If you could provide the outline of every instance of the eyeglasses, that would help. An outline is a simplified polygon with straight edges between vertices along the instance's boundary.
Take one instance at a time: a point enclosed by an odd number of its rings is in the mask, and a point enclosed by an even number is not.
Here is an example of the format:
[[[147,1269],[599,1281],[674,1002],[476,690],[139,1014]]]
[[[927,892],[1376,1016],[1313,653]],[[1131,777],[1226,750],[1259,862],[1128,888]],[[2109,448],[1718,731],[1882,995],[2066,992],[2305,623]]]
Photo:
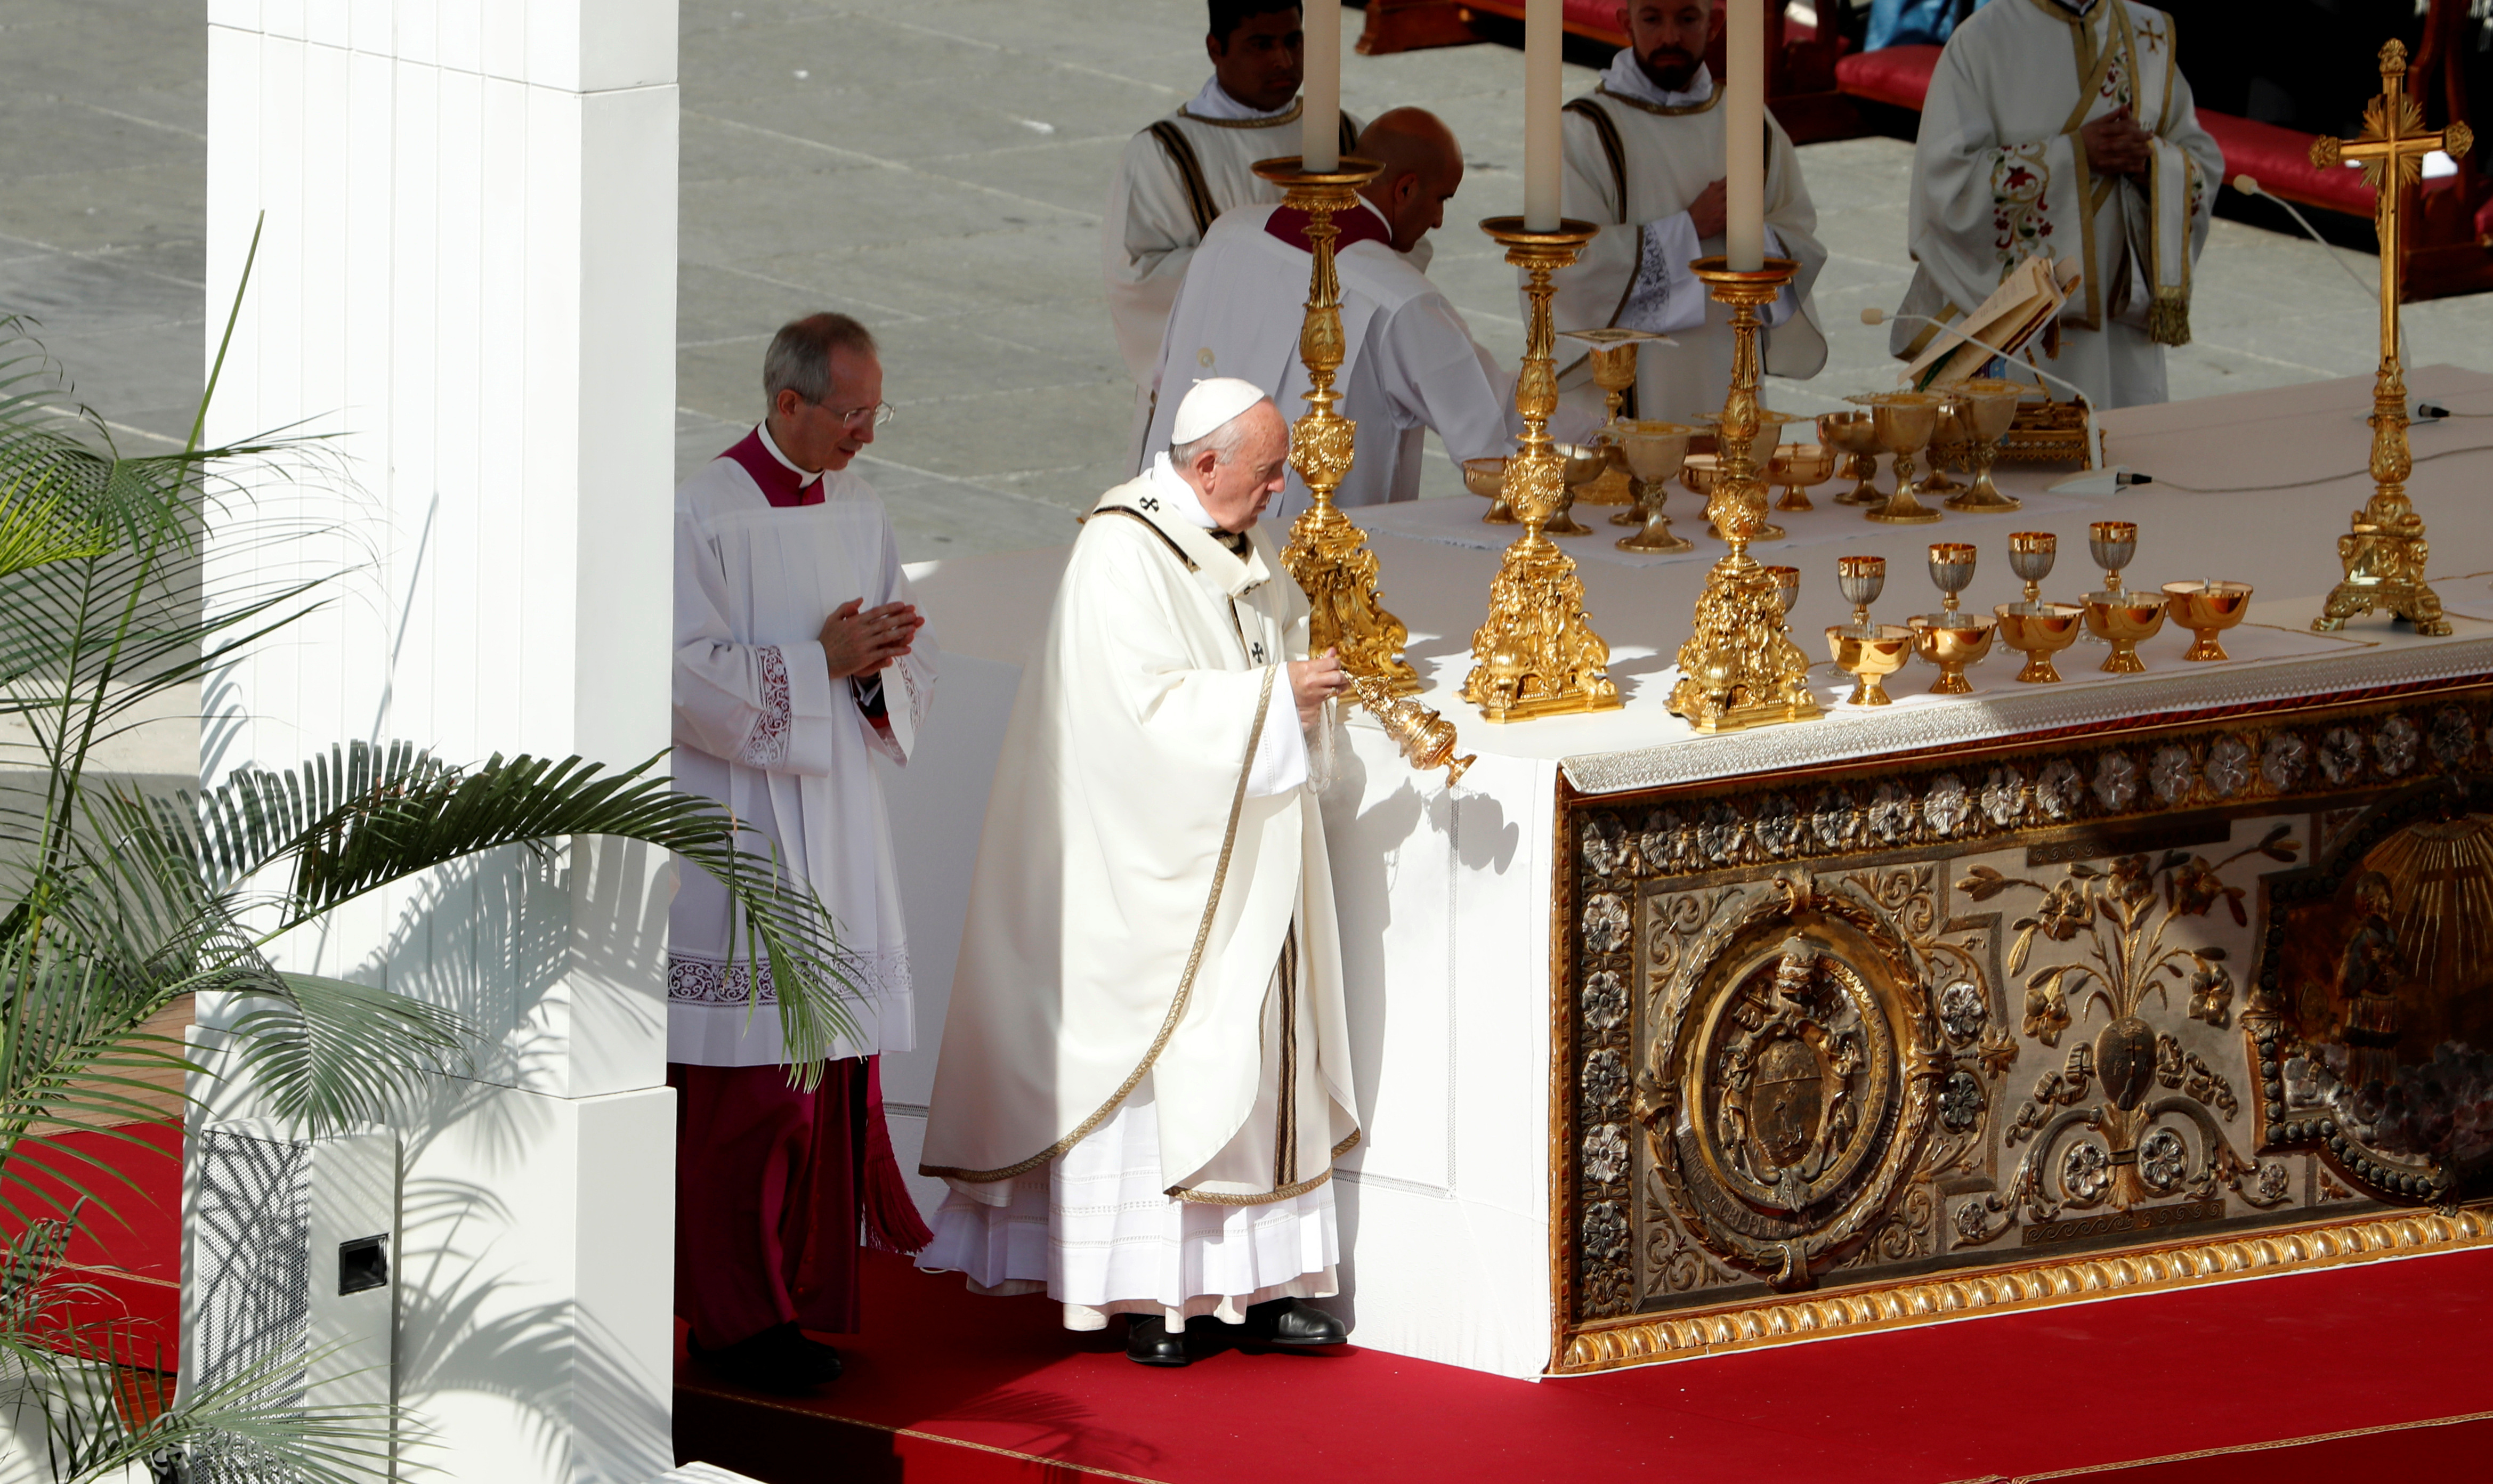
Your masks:
[[[886,401],[880,401],[871,405],[848,409],[823,408],[850,429],[860,430],[868,427],[879,428],[888,425],[896,414],[896,408]],[[825,405],[817,401],[816,406]]]

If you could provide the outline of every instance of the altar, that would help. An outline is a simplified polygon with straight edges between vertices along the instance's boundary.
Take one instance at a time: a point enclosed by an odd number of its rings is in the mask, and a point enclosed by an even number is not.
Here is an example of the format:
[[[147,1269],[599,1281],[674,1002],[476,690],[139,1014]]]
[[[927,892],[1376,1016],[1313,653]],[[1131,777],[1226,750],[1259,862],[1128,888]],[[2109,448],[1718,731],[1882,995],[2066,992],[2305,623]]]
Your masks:
[[[1667,710],[1667,676],[1717,543],[1684,493],[1670,511],[1698,549],[1665,560],[1612,550],[1610,529],[1570,540],[1624,706],[1496,727],[1456,697],[1507,527],[1484,526],[1467,497],[1362,511],[1389,605],[1411,628],[1410,658],[1476,762],[1456,787],[1410,768],[1365,715],[1348,716],[1353,757],[1323,802],[1344,938],[1363,1143],[1341,1162],[1342,1299],[1359,1345],[1514,1376],[1562,1375],[1851,1331],[2493,1242],[2493,520],[2478,494],[2493,471],[2493,375],[2443,367],[2415,371],[2411,390],[2457,415],[2414,429],[2413,494],[2453,634],[2430,638],[2374,616],[2323,635],[2310,625],[2341,571],[2334,542],[2367,493],[2369,377],[2104,414],[2109,460],[2154,479],[2103,497],[2046,492],[2059,473],[2003,465],[1999,485],[2027,509],[1897,528],[1823,499],[1757,555],[1802,569],[1791,633],[1822,662],[1824,628],[1850,616],[1833,581],[1839,553],[1887,558],[1886,619],[1937,606],[1922,573],[1934,539],[1977,547],[1969,609],[2016,599],[2008,532],[2060,533],[2048,599],[2101,585],[2086,559],[2088,520],[2137,522],[2133,588],[2205,577],[2256,584],[2223,663],[2185,663],[2191,636],[2171,626],[2140,647],[2145,674],[2103,675],[2100,646],[2061,651],[2062,685],[2019,685],[2012,653],[1974,667],[1972,696],[1927,696],[1932,668],[1898,671],[1887,708],[1841,706],[1851,679],[1822,663],[1812,672],[1824,719],[1706,737]],[[913,1168],[986,790],[1020,668],[1043,630],[1061,549],[914,567],[946,668],[917,763],[886,775],[919,988],[917,1051],[885,1060],[902,1165]]]

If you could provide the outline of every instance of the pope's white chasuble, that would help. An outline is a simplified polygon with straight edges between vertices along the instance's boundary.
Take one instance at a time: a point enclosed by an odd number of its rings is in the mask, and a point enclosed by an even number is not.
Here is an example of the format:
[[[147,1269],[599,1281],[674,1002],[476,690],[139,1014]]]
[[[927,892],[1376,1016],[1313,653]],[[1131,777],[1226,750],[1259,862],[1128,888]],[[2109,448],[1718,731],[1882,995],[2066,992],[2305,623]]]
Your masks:
[[[1335,497],[1345,508],[1417,497],[1425,432],[1433,429],[1456,460],[1507,454],[1521,426],[1513,405],[1514,375],[1495,365],[1449,299],[1432,284],[1411,255],[1395,252],[1382,217],[1364,202],[1335,219],[1341,235],[1335,248],[1345,351],[1336,381],[1338,414],[1356,422],[1353,466]],[[1205,239],[1172,312],[1156,376],[1157,402],[1143,448],[1152,456],[1168,452],[1178,405],[1197,379],[1234,376],[1264,390],[1287,419],[1304,412],[1307,379],[1299,345],[1313,259],[1304,244],[1303,213],[1259,205],[1227,213]],[[1263,518],[1264,525],[1281,530],[1309,505],[1305,485],[1295,470]]]
[[[1718,415],[1725,404],[1733,354],[1729,309],[1711,300],[1688,264],[1725,250],[1721,236],[1698,238],[1687,208],[1726,168],[1724,96],[1701,66],[1686,93],[1665,94],[1642,74],[1632,50],[1622,49],[1594,92],[1570,103],[1563,116],[1563,214],[1601,228],[1576,263],[1554,275],[1553,321],[1559,331],[1615,326],[1670,335],[1674,345],[1647,344],[1639,351],[1635,413],[1645,418],[1691,422]],[[1810,295],[1828,253],[1816,237],[1817,219],[1791,140],[1769,115],[1765,198],[1768,252],[1798,263],[1793,284],[1767,310],[1762,353],[1767,373],[1796,379],[1814,376],[1824,365],[1828,349]],[[1562,341],[1561,392],[1568,404],[1599,417],[1604,401],[1580,346]]]
[[[1167,319],[1193,254],[1216,220],[1236,206],[1278,203],[1281,190],[1254,174],[1252,165],[1262,160],[1294,155],[1300,151],[1302,104],[1297,100],[1277,112],[1258,113],[1229,98],[1213,78],[1193,100],[1131,137],[1123,154],[1102,219],[1102,252],[1107,299],[1119,347],[1138,391],[1138,430],[1149,418],[1153,375]],[[1346,113],[1341,117],[1341,152],[1351,153],[1361,125]]]
[[[1267,1296],[1329,1292],[1335,1243],[1329,1183],[1334,1159],[1357,1141],[1336,917],[1321,817],[1310,788],[1284,661],[1306,656],[1307,606],[1260,527],[1238,555],[1200,523],[1163,460],[1152,474],[1107,492],[1075,541],[1038,657],[1023,679],[990,800],[943,1042],[920,1170],[953,1186],[922,1265],[960,1270],[984,1289],[1049,1288],[1078,1327],[1113,1312],[1221,1313]]]
[[[2218,145],[2197,121],[2190,89],[2177,66],[2174,21],[2163,13],[2126,0],[2095,0],[2082,8],[2062,0],[1995,0],[1954,31],[1935,71],[1919,127],[1907,237],[1918,266],[1902,312],[1953,320],[1982,304],[2013,265],[2031,254],[2078,264],[2084,278],[2059,317],[2058,350],[2042,364],[2106,408],[2166,400],[2163,346],[2187,343],[2192,263],[2208,238],[2210,207],[2225,165]],[[2079,130],[2122,106],[2155,137],[2143,178],[2093,175]],[[1938,333],[1926,323],[1899,319],[1890,338],[1893,354],[1910,360]]]
[[[827,1052],[834,1058],[911,1049],[915,1044],[911,976],[892,846],[873,753],[904,765],[934,691],[936,648],[930,629],[919,630],[911,654],[865,681],[831,677],[819,637],[826,616],[852,598],[868,608],[912,600],[881,498],[857,473],[840,470],[811,480],[783,459],[761,429],[688,478],[676,492],[672,773],[677,789],[716,800],[742,823],[746,847],[774,851],[790,876],[810,881],[835,919],[858,995],[844,1006],[856,1029]],[[755,964],[722,885],[701,869],[681,861],[669,924],[669,1060],[710,1066],[759,1066],[786,1059],[767,966]]]

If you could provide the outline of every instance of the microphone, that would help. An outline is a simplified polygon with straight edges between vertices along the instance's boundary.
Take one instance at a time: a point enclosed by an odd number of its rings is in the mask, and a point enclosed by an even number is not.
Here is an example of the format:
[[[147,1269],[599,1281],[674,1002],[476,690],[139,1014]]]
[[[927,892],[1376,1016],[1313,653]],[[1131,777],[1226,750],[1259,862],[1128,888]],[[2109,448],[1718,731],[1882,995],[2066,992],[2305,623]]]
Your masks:
[[[2378,286],[2367,282],[2347,263],[2334,246],[2327,241],[2293,203],[2268,191],[2251,175],[2245,172],[2233,177],[2230,184],[2240,193],[2266,199],[2284,209],[2303,231],[2355,284],[2367,298],[2378,299]],[[2434,422],[2451,415],[2446,407],[2418,398],[2411,398],[2408,410],[2411,421]],[[2400,352],[2404,354],[2402,322],[2399,327]]]
[[[2088,410],[2088,438],[2094,469],[2063,480],[2050,487],[2053,491],[2085,494],[2111,494],[2130,485],[2152,483],[2148,476],[2107,464],[2102,431],[2081,388],[2031,364],[2014,361],[2010,353],[1930,316],[1887,312],[1871,307],[1860,312],[1863,324],[1875,326],[1892,319],[1925,322],[1959,341],[1970,343],[2029,371],[2041,379],[2070,392]]]

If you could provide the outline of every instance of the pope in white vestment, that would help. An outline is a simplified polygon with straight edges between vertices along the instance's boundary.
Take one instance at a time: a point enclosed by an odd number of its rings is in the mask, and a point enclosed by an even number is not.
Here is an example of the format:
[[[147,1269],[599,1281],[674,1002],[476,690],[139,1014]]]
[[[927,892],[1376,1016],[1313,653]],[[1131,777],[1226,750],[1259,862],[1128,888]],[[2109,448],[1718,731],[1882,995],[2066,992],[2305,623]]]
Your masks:
[[[1308,607],[1261,528],[1215,516],[1233,488],[1196,488],[1163,456],[1145,476],[1103,494],[1074,545],[1036,661],[1023,680],[989,803],[935,1083],[920,1171],[951,1185],[919,1265],[963,1272],[981,1292],[1045,1291],[1064,1304],[1066,1327],[1090,1330],[1126,1313],[1128,1355],[1147,1364],[1182,1364],[1185,1321],[1211,1314],[1284,1345],[1336,1343],[1339,1322],[1294,1300],[1333,1294],[1338,1248],[1330,1182],[1334,1160],[1357,1141],[1332,879],[1302,728],[1309,696],[1338,690],[1337,663],[1306,660]],[[1261,461],[1256,505],[1279,486],[1287,430],[1253,387],[1220,378],[1189,393],[1185,432],[1246,422],[1245,452]],[[1206,479],[1235,479],[1242,471],[1205,456]]]
[[[1345,352],[1337,375],[1337,413],[1356,422],[1353,467],[1334,497],[1343,508],[1416,498],[1426,431],[1434,430],[1454,460],[1507,455],[1521,426],[1513,404],[1514,373],[1501,370],[1474,339],[1461,315],[1412,257],[1462,178],[1461,155],[1439,122],[1417,109],[1397,109],[1380,117],[1362,136],[1362,153],[1392,160],[1353,210],[1337,214],[1336,261]],[[1158,404],[1143,447],[1155,455],[1170,448],[1178,402],[1197,378],[1229,377],[1255,384],[1290,416],[1303,409],[1307,378],[1298,346],[1313,261],[1305,233],[1306,214],[1294,208],[1260,206],[1232,210],[1206,236],[1170,317],[1156,374]],[[1304,483],[1295,472],[1264,520],[1282,528],[1309,504]]]
[[[2057,318],[2057,351],[2042,364],[2106,408],[2165,401],[2164,346],[2186,343],[2192,267],[2208,232],[2210,207],[2225,165],[2219,147],[2196,120],[2191,92],[2178,66],[2172,17],[2130,0],[1995,0],[1954,30],[1936,69],[1920,119],[1907,235],[1917,267],[1901,313],[1953,320],[1978,308],[2017,263],[2035,254],[2078,265],[2084,278]],[[1938,332],[1930,324],[1899,317],[1889,347],[1901,360],[1915,358]],[[2102,173],[2090,158],[2088,131],[2127,167],[2122,173]]]
[[[1300,153],[1302,104],[1296,97],[1302,67],[1296,0],[1231,1],[1216,10],[1207,45],[1216,70],[1191,100],[1131,137],[1123,153],[1103,215],[1101,245],[1107,300],[1118,344],[1137,390],[1136,441],[1149,422],[1155,371],[1166,321],[1193,254],[1217,218],[1237,206],[1277,204],[1282,192],[1252,172],[1255,162]],[[1346,112],[1340,118],[1342,153],[1351,152],[1361,126]],[[1263,108],[1233,94],[1223,77],[1242,94],[1274,104]]]
[[[1601,227],[1576,263],[1554,275],[1552,313],[1560,331],[1613,326],[1669,335],[1675,344],[1647,343],[1640,349],[1633,416],[1688,423],[1719,415],[1726,400],[1734,347],[1728,308],[1712,300],[1689,266],[1696,258],[1724,252],[1718,200],[1703,230],[1691,209],[1722,177],[1726,157],[1724,97],[1702,62],[1694,58],[1678,90],[1655,79],[1634,45],[1619,51],[1593,92],[1569,103],[1563,118],[1563,214]],[[1766,252],[1799,264],[1793,282],[1765,312],[1764,371],[1793,379],[1812,377],[1824,366],[1828,347],[1816,316],[1812,288],[1828,253],[1816,237],[1817,217],[1790,138],[1767,116]],[[1605,404],[1580,347],[1564,341],[1577,354],[1561,371],[1562,398],[1597,417]]]

